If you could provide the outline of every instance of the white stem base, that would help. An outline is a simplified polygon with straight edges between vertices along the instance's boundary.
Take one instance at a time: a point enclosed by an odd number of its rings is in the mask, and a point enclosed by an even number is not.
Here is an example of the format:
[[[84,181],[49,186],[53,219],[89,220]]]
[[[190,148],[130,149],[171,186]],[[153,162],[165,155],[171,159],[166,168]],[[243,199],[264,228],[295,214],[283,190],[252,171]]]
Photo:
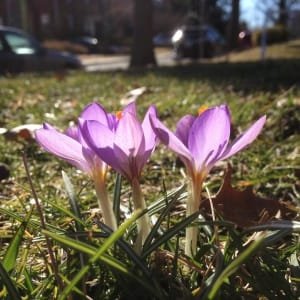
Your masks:
[[[113,211],[113,207],[111,202],[108,197],[107,191],[104,182],[101,180],[97,181],[95,181],[95,187],[98,200],[98,203],[103,215],[104,221],[104,223],[108,226],[114,231],[117,229],[117,224],[115,216]]]
[[[151,225],[150,220],[148,213],[146,213],[137,220],[137,224],[138,234],[135,247],[137,252],[141,254],[142,247],[146,239],[149,234],[151,229]],[[133,179],[132,184],[132,194],[134,206],[135,209],[142,209],[142,210],[146,209],[146,204],[142,194],[139,181],[137,179]]]

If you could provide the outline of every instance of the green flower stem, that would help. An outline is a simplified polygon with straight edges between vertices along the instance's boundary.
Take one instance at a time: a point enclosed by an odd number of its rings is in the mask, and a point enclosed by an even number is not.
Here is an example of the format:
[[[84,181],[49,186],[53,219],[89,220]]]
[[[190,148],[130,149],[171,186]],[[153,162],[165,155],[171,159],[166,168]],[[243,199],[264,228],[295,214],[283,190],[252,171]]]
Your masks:
[[[143,215],[137,220],[138,237],[137,235],[136,246],[136,251],[141,254],[142,246],[151,230],[150,219],[148,213],[147,213]],[[144,210],[147,208],[146,205],[144,198],[142,194],[140,184],[137,178],[134,178],[131,183],[132,187],[132,194],[134,206],[135,210],[139,209]]]
[[[111,201],[109,200],[104,180],[99,179],[101,180],[95,180],[95,187],[98,200],[98,203],[103,215],[104,221],[104,223],[108,226],[114,231],[117,229],[117,224],[115,216],[113,211],[113,207]]]
[[[190,180],[190,189],[189,187],[190,192],[188,197],[187,204],[186,217],[188,217],[199,210],[199,208],[201,200],[201,196],[202,188],[203,178],[200,173],[197,177]],[[192,257],[192,255],[195,255],[196,251],[198,235],[199,230],[197,227],[193,226],[194,227],[187,227],[186,229],[186,233],[185,254],[188,256]]]

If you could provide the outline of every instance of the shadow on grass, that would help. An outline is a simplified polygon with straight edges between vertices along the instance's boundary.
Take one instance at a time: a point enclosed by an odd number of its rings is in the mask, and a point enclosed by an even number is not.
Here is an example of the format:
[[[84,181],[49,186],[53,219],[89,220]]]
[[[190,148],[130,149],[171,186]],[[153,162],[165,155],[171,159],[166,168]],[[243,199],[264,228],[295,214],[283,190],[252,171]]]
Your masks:
[[[207,81],[212,84],[228,86],[231,85],[234,90],[242,91],[246,93],[252,93],[255,91],[271,91],[275,92],[282,89],[286,89],[293,86],[300,87],[300,59],[277,59],[275,60],[268,60],[264,62],[232,62],[228,63],[224,62],[218,63],[197,63],[197,62],[186,65],[179,65],[171,67],[160,67],[150,70],[155,74],[166,77],[175,78],[182,80],[200,80]],[[133,75],[137,75],[142,73],[149,72],[149,70],[129,70],[128,73]]]

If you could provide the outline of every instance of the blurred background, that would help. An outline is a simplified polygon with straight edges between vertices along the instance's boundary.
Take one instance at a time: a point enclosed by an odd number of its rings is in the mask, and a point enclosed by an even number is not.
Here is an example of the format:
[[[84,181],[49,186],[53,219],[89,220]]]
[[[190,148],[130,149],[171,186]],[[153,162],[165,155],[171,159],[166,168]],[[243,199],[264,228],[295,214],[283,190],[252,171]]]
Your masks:
[[[171,64],[171,59],[175,62],[186,58],[191,59],[205,58],[210,59],[222,56],[228,60],[228,54],[233,52],[247,50],[254,47],[260,47],[247,58],[252,59],[265,59],[267,46],[276,43],[280,43],[299,38],[300,34],[300,1],[294,0],[268,0],[264,1],[238,0],[0,0],[0,24],[2,31],[0,42],[0,52],[11,52],[16,60],[16,55],[41,57],[46,55],[46,49],[58,51],[65,51],[78,55],[94,54],[119,55],[130,55],[130,66],[141,66],[157,63],[157,54],[154,50],[160,48],[165,50],[164,57],[169,59],[166,64]],[[69,61],[64,61],[64,65],[75,68],[81,66],[69,57]],[[81,56],[81,63],[88,64],[88,58]],[[13,32],[14,28],[23,30]],[[159,60],[159,64],[164,64],[163,60]]]

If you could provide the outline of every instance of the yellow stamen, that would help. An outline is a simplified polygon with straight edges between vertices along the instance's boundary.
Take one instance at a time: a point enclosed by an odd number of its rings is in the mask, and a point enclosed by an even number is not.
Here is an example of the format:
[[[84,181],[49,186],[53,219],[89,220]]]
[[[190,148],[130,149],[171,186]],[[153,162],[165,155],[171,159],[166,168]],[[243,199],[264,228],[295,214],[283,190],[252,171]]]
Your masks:
[[[116,115],[117,120],[120,120],[121,119],[123,114],[122,111],[117,111],[115,115]]]
[[[201,105],[198,109],[198,115],[200,115],[204,112],[209,108],[207,105]]]

